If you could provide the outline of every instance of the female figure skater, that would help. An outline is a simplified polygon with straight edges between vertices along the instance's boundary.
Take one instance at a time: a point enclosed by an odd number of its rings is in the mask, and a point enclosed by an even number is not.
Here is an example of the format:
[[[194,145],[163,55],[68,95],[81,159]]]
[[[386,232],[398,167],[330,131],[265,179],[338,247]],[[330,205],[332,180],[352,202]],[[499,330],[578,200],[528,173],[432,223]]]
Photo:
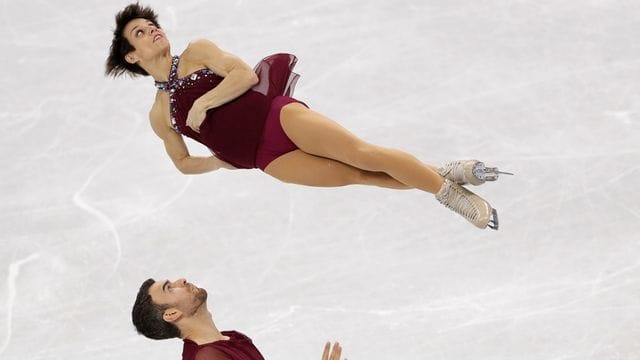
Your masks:
[[[192,41],[180,56],[172,56],[169,43],[157,20],[157,16],[151,8],[132,3],[116,15],[116,26],[106,66],[106,74],[116,77],[123,74],[153,76],[158,91],[150,113],[150,122],[155,133],[163,140],[167,153],[177,168],[185,174],[203,173],[222,168],[256,168],[284,182],[312,186],[327,187],[361,184],[397,189],[418,189],[435,194],[438,201],[480,228],[498,229],[497,212],[485,200],[460,185],[468,183],[476,185],[495,180],[501,172],[476,160],[452,161],[440,168],[426,165],[411,155],[395,149],[385,148],[365,142],[322,114],[312,111],[303,103],[291,97],[298,75],[292,72],[297,58],[289,54],[277,54],[265,58],[253,69],[237,57],[221,50],[212,42],[205,40]],[[212,157],[191,157],[183,139],[183,134],[201,143],[212,151]]]

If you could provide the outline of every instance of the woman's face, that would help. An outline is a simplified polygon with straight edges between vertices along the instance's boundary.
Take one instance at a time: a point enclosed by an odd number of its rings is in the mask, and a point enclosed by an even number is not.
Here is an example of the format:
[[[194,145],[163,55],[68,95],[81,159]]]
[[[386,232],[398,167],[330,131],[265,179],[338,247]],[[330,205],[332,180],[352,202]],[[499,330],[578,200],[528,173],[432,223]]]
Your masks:
[[[146,19],[139,18],[131,21],[124,27],[123,35],[135,49],[135,50],[126,55],[126,60],[131,63],[152,58],[166,51],[169,47],[169,43],[163,30],[159,28],[152,22]]]

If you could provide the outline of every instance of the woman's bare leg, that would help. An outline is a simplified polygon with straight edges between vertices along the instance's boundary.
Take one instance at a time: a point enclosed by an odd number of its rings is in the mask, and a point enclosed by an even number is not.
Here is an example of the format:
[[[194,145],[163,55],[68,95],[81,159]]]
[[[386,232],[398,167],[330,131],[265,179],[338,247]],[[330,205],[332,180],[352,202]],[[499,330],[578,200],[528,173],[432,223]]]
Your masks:
[[[382,172],[387,174],[398,182],[404,184],[410,188],[415,188],[430,192],[435,193],[442,187],[443,179],[432,166],[426,165],[413,156],[399,150],[381,147],[363,141],[335,122],[319,113],[313,111],[298,103],[292,103],[282,108],[280,116],[281,124],[288,137],[304,152],[338,161],[368,172]]]
[[[367,171],[330,159],[309,154],[299,150],[295,150],[281,156],[274,160],[263,170],[268,174],[284,182],[319,187],[334,187],[355,184],[370,185],[388,188],[399,189],[408,189],[409,187],[404,184],[399,182],[385,173]]]

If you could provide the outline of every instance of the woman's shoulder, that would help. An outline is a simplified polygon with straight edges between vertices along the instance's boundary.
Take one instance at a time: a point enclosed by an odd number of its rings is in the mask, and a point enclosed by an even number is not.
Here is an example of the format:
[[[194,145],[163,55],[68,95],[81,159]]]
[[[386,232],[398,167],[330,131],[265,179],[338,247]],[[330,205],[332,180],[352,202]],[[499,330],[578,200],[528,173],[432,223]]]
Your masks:
[[[190,52],[196,51],[196,52],[200,50],[212,47],[216,47],[216,44],[212,41],[208,39],[202,38],[198,38],[200,39],[196,39],[189,42],[185,51],[192,51]]]
[[[163,111],[164,109],[168,104],[169,100],[169,96],[167,92],[163,90],[158,89],[156,92],[154,101],[151,108],[151,112],[154,112]]]
[[[165,119],[168,115],[168,96],[165,91],[158,90],[156,94],[155,99],[153,103],[149,112],[149,117],[153,124],[158,122],[163,123]]]
[[[182,61],[197,62],[201,60],[210,56],[212,51],[215,52],[219,50],[216,44],[210,40],[202,38],[203,39],[197,39],[190,42],[189,43],[183,52],[180,57]]]

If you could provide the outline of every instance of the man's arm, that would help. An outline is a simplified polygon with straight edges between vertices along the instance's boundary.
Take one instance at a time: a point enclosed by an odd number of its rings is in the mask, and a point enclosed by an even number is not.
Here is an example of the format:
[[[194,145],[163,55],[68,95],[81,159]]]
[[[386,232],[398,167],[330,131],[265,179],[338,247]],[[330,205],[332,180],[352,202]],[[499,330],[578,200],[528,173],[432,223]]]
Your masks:
[[[178,170],[185,174],[198,174],[213,171],[221,168],[234,169],[231,165],[213,156],[207,157],[202,157],[190,156],[186,145],[181,135],[177,133],[167,125],[166,118],[169,114],[164,114],[156,101],[150,113],[150,119],[151,125],[156,135],[162,139],[167,153]]]

